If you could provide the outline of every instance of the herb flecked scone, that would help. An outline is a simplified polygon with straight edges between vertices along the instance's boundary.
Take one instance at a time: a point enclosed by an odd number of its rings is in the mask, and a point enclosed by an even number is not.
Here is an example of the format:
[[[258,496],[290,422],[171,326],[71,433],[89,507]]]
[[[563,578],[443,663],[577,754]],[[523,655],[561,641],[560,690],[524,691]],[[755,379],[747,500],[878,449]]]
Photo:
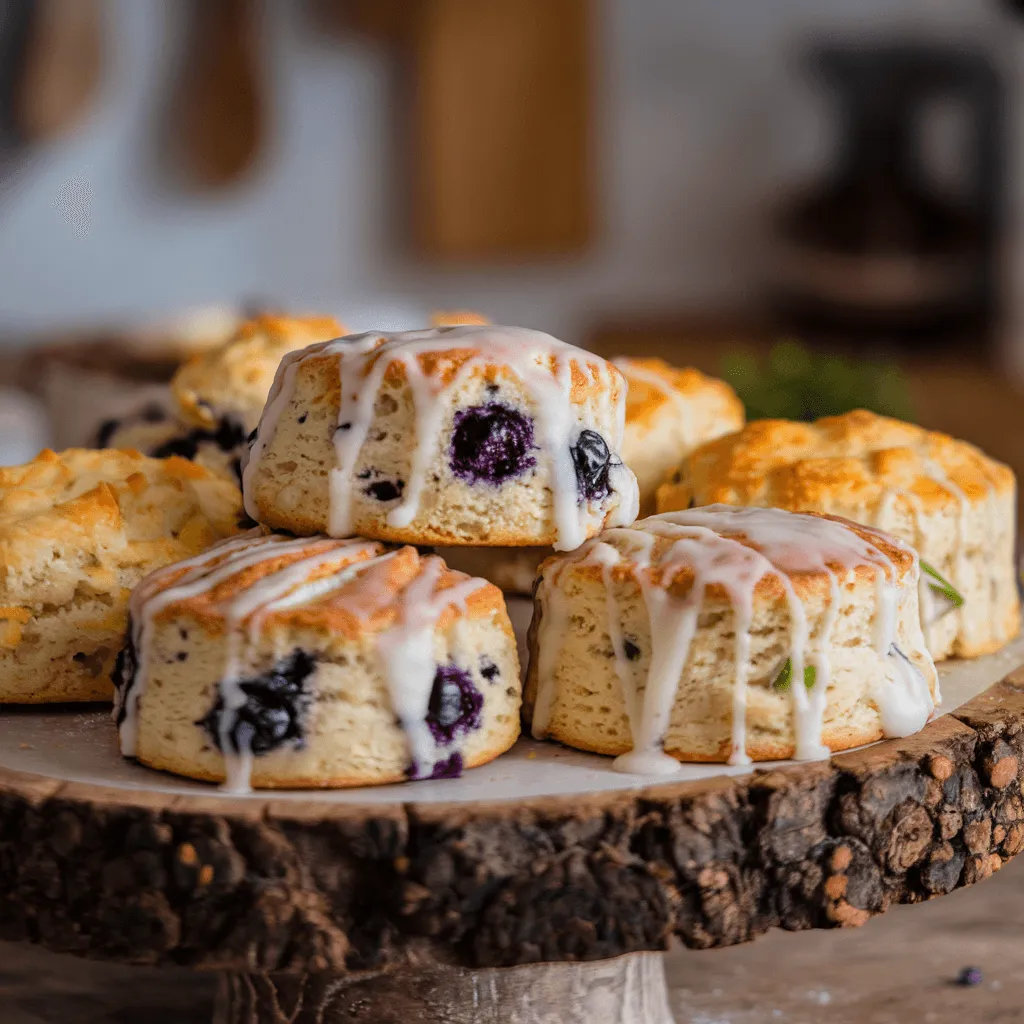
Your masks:
[[[921,612],[929,649],[935,658],[976,656],[996,651],[1016,635],[1021,624],[1015,562],[1016,481],[1012,471],[965,442],[903,422],[860,410],[810,423],[770,420],[754,421],[739,433],[708,443],[689,455],[658,492],[659,512],[719,502],[831,513],[884,530],[917,548],[922,563]]]
[[[545,561],[536,590],[525,711],[535,738],[552,738],[579,749],[618,756],[617,769],[653,775],[677,770],[679,761],[748,761],[786,758],[813,759],[888,736],[905,736],[924,727],[939,700],[937,675],[922,634],[918,608],[918,560],[912,549],[878,531],[832,517],[718,505],[650,517],[627,528],[606,531],[577,550]]]
[[[158,459],[176,455],[193,460],[208,468],[240,480],[240,458],[259,419],[283,355],[313,343],[343,335],[344,327],[330,316],[296,317],[266,313],[242,323],[227,342],[188,360],[174,373],[167,402],[149,399],[131,414],[101,423],[95,441],[95,446],[135,449]]]
[[[570,550],[605,526],[631,522],[638,512],[636,479],[620,458],[627,387],[621,373],[606,361],[535,330],[475,325],[390,334],[374,332],[343,338],[291,354],[282,362],[243,472],[246,507],[257,522],[301,534],[362,535],[384,540],[427,545],[545,545]]]
[[[118,720],[122,752],[152,767],[204,780],[226,780],[231,788],[346,787],[428,778],[452,778],[499,755],[513,744],[519,733],[520,681],[516,642],[501,593],[490,584],[449,570],[440,558],[363,539],[294,538],[255,531],[149,576],[132,594],[130,639],[118,666]]]
[[[238,532],[242,514],[240,493],[232,483],[184,459],[154,460],[129,451],[71,449],[60,453],[45,451],[29,464],[0,470],[0,703],[76,702],[111,699],[110,674],[124,638],[129,592],[151,570],[205,550],[214,542]]]

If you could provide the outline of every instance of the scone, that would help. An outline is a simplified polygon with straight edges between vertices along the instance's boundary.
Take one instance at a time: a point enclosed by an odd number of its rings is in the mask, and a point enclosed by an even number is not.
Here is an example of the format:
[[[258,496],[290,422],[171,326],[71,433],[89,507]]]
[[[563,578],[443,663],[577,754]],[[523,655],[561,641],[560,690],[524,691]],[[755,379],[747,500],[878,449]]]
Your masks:
[[[921,631],[918,607],[918,564],[914,551],[886,535],[838,518],[719,505],[650,517],[627,529],[610,530],[571,553],[546,561],[537,589],[526,704],[535,738],[549,737],[583,750],[619,756],[616,767],[648,775],[677,770],[677,760],[745,762],[793,757],[811,759],[888,736],[905,736],[923,727],[937,704],[937,675]]]
[[[301,534],[359,535],[421,545],[480,545],[576,547],[605,526],[630,523],[637,514],[636,479],[620,459],[626,387],[620,372],[602,359],[534,330],[476,325],[399,333],[354,335],[291,354],[282,362],[243,472],[246,507],[257,522]]]
[[[362,539],[291,538],[255,531],[150,576],[132,593],[129,641],[118,668],[118,718],[122,752],[153,767],[204,780],[227,780],[231,787],[346,787],[424,778],[449,778],[492,759],[512,745],[519,732],[520,683],[516,643],[501,593],[484,581],[450,571],[438,557]]]
[[[695,446],[742,428],[744,421],[744,407],[729,385],[692,369],[677,369],[659,359],[635,359],[622,357],[611,360],[628,382],[622,459],[638,480],[640,515],[653,513],[657,487]],[[551,548],[443,548],[438,551],[453,568],[486,578],[508,594],[531,595],[540,563],[552,553]]]
[[[754,422],[737,434],[707,444],[690,455],[657,494],[660,512],[717,502],[833,513],[889,532],[917,548],[923,566],[921,608],[929,650],[935,658],[976,656],[996,651],[1016,635],[1021,622],[1014,560],[1016,484],[1012,471],[964,441],[860,410],[810,423],[766,420]]]
[[[71,449],[59,454],[46,450],[27,465],[0,469],[0,562],[5,570],[0,581],[0,702],[29,703],[110,700],[110,673],[123,641],[130,590],[151,570],[205,550],[218,540],[236,533],[242,513],[240,493],[233,484],[183,459],[153,460],[134,452]]]
[[[627,379],[628,390],[622,458],[638,479],[641,516],[655,512],[657,488],[686,455],[699,445],[740,429],[744,423],[744,407],[734,391],[726,382],[710,377],[693,368],[677,369],[659,359],[640,359],[621,357],[613,361]]]
[[[173,376],[166,402],[150,396],[136,408],[100,424],[93,446],[135,449],[156,458],[179,455],[240,482],[240,458],[263,409],[279,363],[287,352],[344,334],[344,328],[333,318],[324,316],[302,317],[264,314],[244,322],[228,341],[185,362]]]

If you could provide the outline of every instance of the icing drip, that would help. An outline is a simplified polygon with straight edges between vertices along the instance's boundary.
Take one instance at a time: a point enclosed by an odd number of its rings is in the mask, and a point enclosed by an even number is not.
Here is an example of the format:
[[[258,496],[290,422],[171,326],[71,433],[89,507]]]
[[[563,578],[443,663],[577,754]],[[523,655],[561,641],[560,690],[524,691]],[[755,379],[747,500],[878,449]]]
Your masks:
[[[533,736],[543,738],[549,730],[555,698],[555,674],[561,641],[568,628],[568,609],[556,577],[569,565],[588,564],[601,567],[608,609],[608,631],[633,740],[633,750],[615,760],[616,769],[643,774],[661,774],[677,770],[679,763],[664,752],[664,741],[709,585],[723,588],[732,607],[735,640],[730,764],[746,764],[746,707],[754,592],[758,581],[773,574],[783,586],[790,619],[791,678],[803,681],[805,662],[815,669],[812,686],[790,685],[798,759],[815,759],[829,756],[821,737],[831,670],[828,655],[829,638],[838,614],[840,584],[857,566],[874,566],[877,591],[872,644],[890,671],[877,688],[876,698],[886,735],[904,735],[921,727],[934,707],[926,678],[895,646],[899,592],[896,569],[882,550],[839,522],[772,509],[752,509],[718,505],[650,517],[629,528],[610,530],[546,568],[538,592],[541,608]],[[641,590],[650,629],[650,660],[642,691],[626,652],[614,583],[614,568],[627,563]],[[825,573],[830,580],[831,599],[813,651],[805,612],[789,576],[802,573]],[[683,598],[673,595],[668,585],[684,567],[693,571],[693,584]]]
[[[253,758],[252,749],[239,748],[235,724],[249,697],[244,688],[249,650],[257,644],[263,622],[273,614],[330,598],[365,621],[395,601],[394,587],[388,576],[388,564],[401,553],[365,539],[288,538],[252,532],[216,546],[194,558],[162,569],[146,578],[131,595],[132,644],[138,661],[134,679],[118,696],[117,714],[122,754],[136,756],[139,706],[145,695],[154,618],[171,605],[209,592],[244,571],[285,555],[305,554],[264,576],[217,604],[226,624],[226,655],[217,690],[221,707],[218,745],[224,758],[227,790],[248,791]],[[486,582],[472,577],[437,591],[437,584],[445,563],[433,555],[422,560],[420,571],[399,596],[397,621],[377,638],[376,646],[388,685],[394,711],[405,731],[414,763],[426,765],[426,775],[443,759],[450,774],[462,760],[457,737],[439,743],[432,736],[426,718],[435,672],[433,631],[442,613],[453,604],[464,612],[466,598]],[[333,595],[358,579],[358,593]]]
[[[585,372],[596,386],[602,413],[614,416],[617,424],[613,445],[619,447],[624,427],[624,401],[610,409],[613,369],[598,358],[543,333],[519,328],[470,326],[388,334],[377,332],[350,336],[289,354],[281,364],[242,473],[247,514],[257,517],[251,489],[255,470],[294,391],[296,373],[304,360],[324,354],[340,356],[341,396],[337,430],[334,435],[335,465],[330,472],[329,535],[342,537],[352,531],[355,469],[373,421],[375,401],[389,366],[401,365],[413,399],[416,436],[408,478],[399,500],[386,515],[389,527],[407,528],[418,516],[429,469],[441,446],[441,430],[450,403],[443,400],[475,370],[498,365],[512,373],[528,393],[540,451],[548,461],[558,550],[572,550],[585,540],[593,528],[605,524],[607,500],[578,501],[575,469],[570,447],[585,427],[571,398],[573,372]],[[627,525],[637,515],[638,497],[635,477],[618,462],[610,468],[610,486],[617,499],[607,525]],[[420,357],[442,351],[471,352],[447,382],[425,368]]]

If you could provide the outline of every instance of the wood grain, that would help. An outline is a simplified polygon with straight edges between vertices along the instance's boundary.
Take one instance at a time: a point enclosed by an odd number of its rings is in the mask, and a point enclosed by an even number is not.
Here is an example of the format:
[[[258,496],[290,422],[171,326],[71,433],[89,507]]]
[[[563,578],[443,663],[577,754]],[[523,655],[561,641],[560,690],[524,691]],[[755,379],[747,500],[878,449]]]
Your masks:
[[[411,109],[411,150],[405,172],[411,186],[414,241],[421,253],[452,261],[523,259],[580,252],[591,240],[593,225],[592,90],[592,0],[419,0],[412,40],[410,93]]]
[[[1024,847],[1024,674],[1023,669],[913,737],[834,757],[833,761],[698,783],[672,783],[645,790],[481,804],[372,806],[136,793],[0,770],[0,938],[106,959],[149,964],[180,964],[244,972],[332,971],[354,977],[414,963],[483,967],[600,959],[635,951],[665,949],[674,936],[693,949],[742,944],[775,926],[795,930],[859,925],[897,903],[916,903],[988,877]]]

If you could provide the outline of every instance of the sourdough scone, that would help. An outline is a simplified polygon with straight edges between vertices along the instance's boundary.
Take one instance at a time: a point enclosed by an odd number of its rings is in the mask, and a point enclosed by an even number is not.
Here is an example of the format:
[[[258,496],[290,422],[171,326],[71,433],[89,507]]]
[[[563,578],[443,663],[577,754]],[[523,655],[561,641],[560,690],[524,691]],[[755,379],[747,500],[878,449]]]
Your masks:
[[[691,450],[703,443],[743,427],[744,407],[729,385],[692,369],[677,369],[659,359],[635,359],[622,357],[612,360],[628,383],[622,454],[623,461],[638,479],[640,515],[654,513],[657,487]],[[509,594],[531,595],[540,563],[552,553],[552,548],[445,548],[438,551],[452,567],[487,579]]]
[[[699,445],[740,429],[744,423],[744,407],[734,391],[726,382],[707,376],[692,368],[678,369],[659,359],[639,359],[620,357],[613,361],[627,379],[628,390],[622,458],[638,479],[641,516],[655,512],[657,488],[686,455]]]
[[[183,459],[151,460],[136,452],[71,449],[61,453],[45,451],[27,465],[0,469],[0,678],[0,702],[27,703],[110,700],[110,672],[123,641],[129,592],[151,570],[204,550],[218,540],[236,533],[242,514],[239,491],[233,484]]]
[[[536,738],[550,737],[579,749],[620,756],[617,768],[651,775],[677,769],[676,760],[742,762],[792,757],[813,758],[889,736],[903,736],[924,727],[937,701],[937,675],[921,631],[918,608],[918,563],[914,551],[882,533],[837,518],[720,505],[650,517],[627,528],[608,531],[575,551],[544,563],[537,591],[525,709]]]
[[[928,646],[934,658],[978,656],[997,650],[1017,634],[1021,622],[1014,560],[1016,484],[1012,471],[964,441],[860,410],[808,424],[773,420],[755,421],[738,433],[703,446],[690,455],[657,494],[660,512],[717,502],[833,513],[889,532],[917,548],[923,567],[921,608]]]
[[[130,639],[118,668],[118,718],[122,752],[153,767],[204,780],[226,780],[231,787],[345,787],[454,776],[492,759],[512,745],[519,733],[520,680],[516,644],[501,593],[489,583],[450,571],[439,558],[362,539],[291,538],[254,532],[152,575],[132,594]]]
[[[358,535],[416,544],[574,547],[606,525],[630,523],[637,513],[636,480],[620,458],[625,406],[625,383],[619,371],[602,359],[534,330],[476,325],[391,334],[354,335],[291,354],[282,363],[244,470],[244,490],[248,512],[260,523],[302,534]]]

